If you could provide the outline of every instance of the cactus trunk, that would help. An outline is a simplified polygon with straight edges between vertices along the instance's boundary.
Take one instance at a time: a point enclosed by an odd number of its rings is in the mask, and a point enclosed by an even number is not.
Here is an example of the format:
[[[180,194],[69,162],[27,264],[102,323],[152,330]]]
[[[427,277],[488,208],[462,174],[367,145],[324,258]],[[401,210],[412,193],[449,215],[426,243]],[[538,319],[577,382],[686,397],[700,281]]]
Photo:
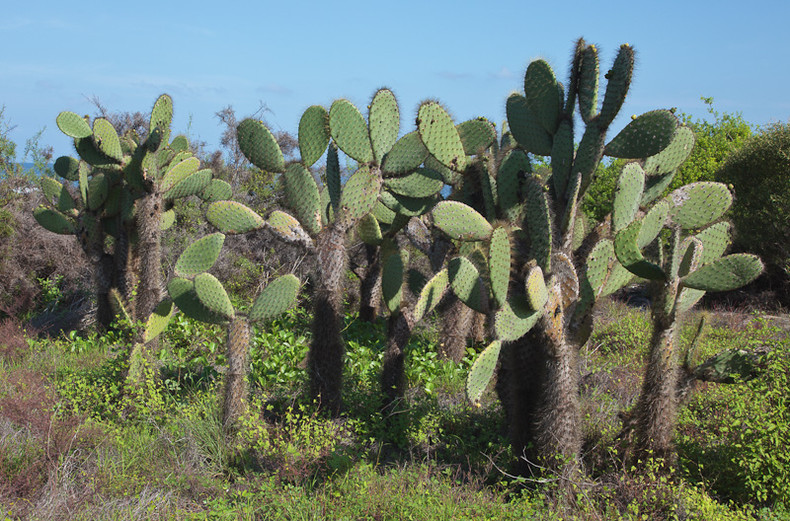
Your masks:
[[[674,304],[676,298],[678,283],[677,279],[668,283],[660,292],[660,300],[654,307],[654,331],[651,339],[649,355],[641,394],[636,408],[637,420],[637,448],[640,455],[650,455],[671,464],[674,458],[673,434],[677,407],[678,368],[677,361],[678,322]],[[670,307],[672,312],[663,311]]]
[[[520,475],[531,475],[536,473],[537,465],[562,473],[565,477],[569,477],[579,469],[579,454],[581,446],[581,422],[578,396],[579,385],[578,352],[564,337],[562,330],[551,330],[550,317],[544,317],[540,323],[521,338],[504,346],[497,385],[497,391],[506,413],[513,453],[519,458],[516,467]]]
[[[384,408],[388,408],[399,398],[404,397],[406,382],[404,368],[405,349],[414,326],[414,319],[410,311],[402,310],[391,315],[388,322],[388,333],[387,344],[382,365],[381,382],[382,391],[386,398]]]
[[[360,307],[359,314],[360,320],[368,322],[374,322],[378,317],[381,299],[381,274],[380,247],[366,244],[365,247],[365,254],[368,266],[360,287]]]
[[[308,359],[312,396],[319,401],[321,407],[335,414],[339,413],[341,406],[341,394],[344,345],[341,333],[344,310],[343,305],[342,284],[347,262],[344,228],[336,222],[321,231],[316,240],[317,257],[315,270],[313,300],[314,313],[313,322],[313,337]]]
[[[466,305],[454,295],[449,295],[450,302],[447,306],[443,314],[442,327],[440,335],[439,352],[439,358],[447,360],[451,360],[457,363],[461,361],[466,351],[467,339],[472,335],[477,313]]]
[[[244,411],[247,394],[247,377],[249,364],[248,357],[250,341],[250,333],[249,324],[246,318],[238,316],[228,325],[227,356],[228,366],[225,379],[224,396],[222,411],[222,425],[226,432],[231,431]]]
[[[146,196],[139,200],[137,213],[138,247],[140,266],[140,276],[135,314],[135,319],[140,320],[146,319],[161,301],[163,296],[163,279],[161,263],[161,236],[160,225],[164,202],[160,194],[155,192]]]

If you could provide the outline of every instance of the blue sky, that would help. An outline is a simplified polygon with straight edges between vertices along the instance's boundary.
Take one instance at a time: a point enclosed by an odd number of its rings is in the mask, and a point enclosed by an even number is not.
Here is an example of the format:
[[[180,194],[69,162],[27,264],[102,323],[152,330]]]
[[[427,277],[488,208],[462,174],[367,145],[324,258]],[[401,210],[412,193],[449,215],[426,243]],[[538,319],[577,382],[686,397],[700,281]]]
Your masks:
[[[420,100],[438,98],[458,121],[482,115],[498,123],[504,119],[504,104],[509,92],[523,89],[523,74],[530,60],[543,57],[553,66],[560,81],[565,81],[574,40],[581,36],[599,46],[602,73],[608,70],[619,44],[629,42],[637,50],[637,66],[628,99],[614,127],[623,127],[629,116],[657,108],[675,107],[698,118],[706,115],[700,96],[714,97],[719,112],[741,112],[747,121],[759,125],[790,120],[790,2],[675,1],[649,2],[563,2],[400,1],[383,3],[354,1],[206,2],[143,1],[129,2],[62,1],[5,2],[0,25],[4,49],[0,55],[0,106],[5,106],[5,121],[16,126],[10,135],[22,148],[24,141],[45,127],[41,142],[54,147],[56,155],[73,154],[70,140],[57,129],[54,119],[62,109],[92,115],[97,111],[89,99],[96,97],[111,111],[148,111],[158,95],[167,91],[175,100],[175,130],[207,142],[209,150],[216,149],[222,129],[214,113],[231,104],[241,117],[255,112],[262,102],[271,110],[264,115],[273,129],[295,132],[302,112],[313,103],[329,106],[334,99],[347,98],[363,109],[377,88],[387,85],[400,101],[402,132],[410,131]]]

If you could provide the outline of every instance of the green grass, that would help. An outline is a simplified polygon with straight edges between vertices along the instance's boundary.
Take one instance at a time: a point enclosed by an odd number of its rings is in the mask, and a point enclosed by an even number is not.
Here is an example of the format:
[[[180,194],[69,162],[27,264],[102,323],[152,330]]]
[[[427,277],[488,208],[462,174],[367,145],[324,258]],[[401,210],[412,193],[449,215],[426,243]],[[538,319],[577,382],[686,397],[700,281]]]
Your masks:
[[[250,398],[237,435],[228,440],[221,430],[217,400],[224,362],[223,328],[198,324],[180,316],[163,337],[157,361],[161,378],[150,381],[133,395],[122,392],[123,353],[129,346],[121,334],[30,341],[26,353],[0,362],[0,514],[35,519],[674,519],[778,519],[782,516],[790,442],[787,438],[788,352],[786,333],[756,318],[744,329],[715,323],[702,338],[693,357],[696,363],[728,347],[770,345],[780,354],[767,364],[767,377],[740,385],[699,385],[681,411],[677,439],[680,456],[679,471],[668,476],[645,468],[629,468],[624,464],[620,414],[634,405],[650,332],[646,312],[613,304],[605,310],[582,357],[586,480],[569,496],[547,495],[556,484],[524,483],[507,475],[510,458],[503,417],[492,388],[484,394],[482,407],[471,407],[463,396],[465,375],[476,353],[471,349],[460,366],[436,359],[436,328],[418,330],[409,346],[406,361],[409,390],[403,400],[383,417],[378,380],[383,350],[384,321],[369,325],[350,315],[344,325],[348,348],[343,395],[346,411],[337,420],[321,415],[306,397],[307,376],[303,364],[309,344],[309,313],[297,308],[273,323],[253,331]],[[683,329],[684,346],[690,342],[696,323],[692,318]],[[772,431],[760,430],[759,422],[776,424]]]

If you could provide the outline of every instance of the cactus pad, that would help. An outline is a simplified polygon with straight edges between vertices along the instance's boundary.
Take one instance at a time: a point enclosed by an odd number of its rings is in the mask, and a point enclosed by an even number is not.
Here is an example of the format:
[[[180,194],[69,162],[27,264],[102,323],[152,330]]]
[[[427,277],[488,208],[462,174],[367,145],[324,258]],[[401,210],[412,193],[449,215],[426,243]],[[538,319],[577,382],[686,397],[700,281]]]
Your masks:
[[[494,321],[494,328],[497,339],[503,341],[514,341],[518,339],[528,332],[537,322],[543,311],[533,311],[525,304],[513,302],[507,303],[495,314]]]
[[[420,168],[405,176],[388,178],[384,180],[384,185],[393,193],[409,197],[420,198],[433,196],[443,188],[444,184],[442,176],[438,172],[428,169]]]
[[[53,166],[56,173],[63,178],[70,181],[78,181],[79,161],[69,156],[60,156],[55,162]]]
[[[147,343],[160,335],[167,327],[173,315],[174,308],[172,300],[167,299],[160,303],[148,317],[143,332],[143,342]]]
[[[459,135],[462,143],[465,154],[469,156],[477,154],[487,149],[496,142],[497,136],[495,126],[491,122],[482,117],[463,122],[456,126]]]
[[[543,188],[536,179],[530,178],[526,185],[526,222],[531,244],[531,252],[540,267],[545,271],[550,271],[550,262],[552,246],[551,218],[547,198]]]
[[[233,195],[232,187],[225,181],[221,179],[212,179],[202,192],[199,195],[204,201],[211,202],[231,199]]]
[[[244,233],[261,228],[264,223],[264,219],[253,210],[240,203],[233,201],[218,201],[210,204],[206,212],[206,217],[208,221],[220,231],[226,234],[233,234]]]
[[[699,267],[702,254],[704,248],[702,242],[698,239],[694,237],[689,237],[682,244],[681,249],[683,252],[679,265],[678,276],[682,277],[694,271]]]
[[[149,128],[153,134],[154,129],[160,129],[162,141],[168,142],[169,138],[169,133],[173,115],[173,104],[172,99],[169,95],[164,94],[157,99],[153,106],[149,123]]]
[[[50,232],[66,235],[73,234],[75,230],[73,222],[61,213],[55,210],[41,206],[33,211],[34,217],[39,224]]]
[[[489,273],[491,284],[492,293],[498,305],[502,306],[506,303],[507,299],[508,286],[510,281],[511,259],[511,247],[507,229],[500,227],[495,229],[491,237],[489,248]]]
[[[497,173],[496,184],[499,206],[505,217],[512,222],[516,220],[521,212],[522,208],[520,204],[521,187],[521,183],[520,179],[531,173],[531,167],[528,156],[522,151],[518,150],[513,150],[508,153],[503,160],[500,165]]]
[[[271,172],[283,172],[285,168],[283,155],[278,143],[270,131],[262,122],[251,119],[245,119],[237,126],[237,135],[239,146],[244,155],[258,168],[264,171]]]
[[[317,105],[308,108],[303,114],[300,120],[298,131],[298,141],[302,162],[308,167],[312,166],[323,154],[326,150],[330,140],[329,129],[329,116],[325,108]]]
[[[90,178],[87,185],[87,205],[90,210],[97,210],[102,206],[108,196],[109,188],[109,184],[106,177],[103,173],[99,173]]]
[[[320,196],[315,179],[308,169],[302,163],[292,163],[287,168],[283,176],[285,194],[289,205],[293,209],[296,216],[307,232],[311,234],[317,234],[321,228],[320,205]]]
[[[283,313],[295,303],[301,285],[299,280],[294,274],[288,274],[277,278],[268,285],[261,293],[255,301],[249,312],[249,321],[264,321],[275,317]]]
[[[367,167],[361,167],[351,176],[345,184],[342,189],[340,201],[340,207],[344,213],[344,216],[352,222],[356,222],[372,210],[378,199],[381,186],[381,179],[376,175]]]
[[[466,157],[460,135],[451,118],[440,104],[433,102],[424,102],[419,109],[417,119],[418,130],[423,143],[430,153],[444,166],[458,172],[463,171],[466,166]]]
[[[490,236],[493,230],[489,222],[474,209],[463,203],[455,201],[441,201],[433,208],[432,213],[434,224],[447,235],[454,240],[473,241],[485,240]]]
[[[412,171],[418,167],[425,161],[428,156],[428,152],[421,140],[418,132],[414,131],[405,135],[397,141],[394,144],[384,157],[381,168],[385,175],[394,174],[406,174]]]
[[[211,311],[199,300],[195,291],[194,284],[191,280],[175,277],[167,285],[168,292],[175,304],[183,313],[189,317],[202,322],[216,324],[226,322],[225,318]]]
[[[631,121],[611,142],[606,145],[604,152],[608,156],[620,158],[635,159],[644,158],[655,155],[665,149],[671,142],[678,125],[678,119],[670,112],[666,110],[656,110],[644,114]]]
[[[329,121],[331,137],[340,149],[351,158],[361,163],[370,163],[374,157],[368,127],[364,117],[360,112],[350,101],[341,99],[333,102],[329,112]]]
[[[608,127],[618,113],[624,101],[630,86],[634,65],[634,52],[632,46],[625,44],[620,47],[612,67],[606,76],[608,81],[604,97],[599,115],[599,124],[604,127]]]
[[[645,175],[640,165],[636,163],[629,163],[624,167],[618,180],[613,203],[612,223],[615,232],[620,231],[633,221],[637,213],[645,183]]]
[[[703,248],[700,260],[700,264],[703,265],[713,261],[721,257],[725,252],[731,241],[731,226],[728,222],[722,221],[706,228],[694,236],[703,243]]]
[[[200,194],[208,187],[212,180],[212,169],[204,169],[193,173],[178,182],[169,190],[162,195],[166,199],[175,199],[187,197]]]
[[[269,216],[266,222],[277,235],[287,242],[310,242],[309,237],[302,228],[297,219],[286,213],[275,209]]]
[[[525,75],[524,84],[525,98],[530,109],[536,116],[542,127],[550,134],[555,134],[559,122],[562,100],[558,94],[557,81],[553,71],[545,60],[535,60],[529,64]]]
[[[357,228],[357,232],[359,237],[364,243],[375,246],[380,245],[383,237],[378,221],[373,214],[368,214],[359,221]]]
[[[548,291],[544,279],[543,272],[539,266],[534,266],[529,272],[525,281],[525,292],[527,297],[527,301],[531,309],[537,311],[542,310],[548,300]]]
[[[448,286],[448,274],[447,269],[443,269],[436,274],[426,283],[422,287],[420,291],[419,297],[413,309],[413,317],[415,322],[419,321],[432,311],[441,300]]]
[[[192,156],[188,156],[179,161],[174,160],[170,167],[164,175],[159,189],[163,192],[166,192],[172,188],[181,181],[197,171],[200,165],[199,159]]]
[[[637,245],[640,249],[644,248],[655,240],[664,226],[669,212],[670,207],[668,203],[662,200],[655,204],[648,212],[642,220],[642,226],[637,239]]]
[[[218,258],[225,239],[225,235],[221,233],[214,233],[201,238],[186,248],[177,261],[174,268],[176,276],[183,277],[194,277],[200,273],[208,271],[215,263]]]
[[[110,122],[103,118],[98,118],[94,120],[93,129],[93,139],[95,144],[100,151],[107,156],[117,161],[123,161],[123,156],[119,136]]]
[[[670,218],[677,224],[685,229],[700,228],[720,218],[732,204],[732,196],[725,184],[714,182],[697,182],[681,187],[669,194],[668,199],[673,206],[670,212]]]
[[[397,215],[409,217],[422,215],[428,212],[433,208],[437,201],[437,196],[420,198],[409,197],[393,193],[387,190],[380,192],[380,201],[383,203]]]
[[[381,89],[374,95],[369,108],[369,116],[370,138],[373,150],[375,163],[381,164],[384,156],[393,146],[397,139],[399,131],[400,115],[396,98],[390,90],[386,89]]]
[[[56,119],[57,126],[63,133],[73,138],[86,138],[91,136],[93,132],[89,124],[84,118],[75,113],[67,111],[62,111]]]
[[[498,360],[502,343],[498,339],[492,342],[482,351],[473,364],[467,377],[466,388],[467,397],[473,404],[478,404],[481,397],[492,377]]]
[[[506,109],[508,124],[513,138],[527,151],[537,155],[550,156],[552,152],[552,148],[553,144],[552,135],[548,133],[538,121],[534,113],[530,110],[525,97],[518,94],[513,94],[508,97],[506,105]]]
[[[580,56],[578,91],[578,97],[580,113],[583,121],[587,124],[596,115],[598,107],[599,75],[599,63],[597,49],[593,46],[587,46],[582,52]]]
[[[172,227],[176,220],[175,210],[171,209],[164,212],[162,212],[159,227],[160,231],[165,231]]]
[[[727,291],[741,287],[749,283],[759,276],[763,269],[763,264],[757,256],[749,254],[733,254],[718,259],[705,265],[681,279],[682,284],[687,288],[709,291]]]
[[[448,277],[454,293],[463,302],[469,307],[478,312],[485,312],[487,295],[484,292],[485,289],[478,270],[472,262],[465,257],[454,257],[448,264]]]
[[[614,242],[614,249],[618,260],[627,270],[636,275],[651,280],[662,280],[666,279],[666,275],[661,267],[646,260],[643,256],[637,242],[642,226],[642,221],[638,220],[633,222],[624,229],[616,234]]]
[[[209,310],[229,320],[234,318],[235,314],[233,306],[224,288],[217,278],[209,273],[200,273],[194,279],[194,289],[197,296],[201,303]]]
[[[404,272],[404,263],[403,258],[398,250],[388,254],[383,263],[381,285],[382,297],[387,307],[391,313],[396,312],[400,307],[402,296],[402,291]]]
[[[675,171],[691,154],[695,140],[694,131],[689,127],[685,126],[681,126],[676,129],[671,142],[667,147],[657,154],[649,157],[645,160],[644,168],[646,175],[650,176],[659,175],[664,175]]]

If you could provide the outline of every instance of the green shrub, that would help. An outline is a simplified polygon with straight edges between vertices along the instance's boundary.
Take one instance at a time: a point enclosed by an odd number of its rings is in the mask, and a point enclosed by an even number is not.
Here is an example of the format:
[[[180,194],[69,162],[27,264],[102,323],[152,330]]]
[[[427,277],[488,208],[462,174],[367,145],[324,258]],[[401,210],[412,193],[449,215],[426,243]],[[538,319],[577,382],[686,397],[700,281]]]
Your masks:
[[[786,282],[790,276],[790,181],[790,124],[776,124],[766,128],[750,139],[738,150],[729,156],[723,166],[717,173],[718,180],[734,185],[735,202],[732,208],[732,221],[735,226],[735,247],[759,254],[766,264],[768,274],[782,277]]]

